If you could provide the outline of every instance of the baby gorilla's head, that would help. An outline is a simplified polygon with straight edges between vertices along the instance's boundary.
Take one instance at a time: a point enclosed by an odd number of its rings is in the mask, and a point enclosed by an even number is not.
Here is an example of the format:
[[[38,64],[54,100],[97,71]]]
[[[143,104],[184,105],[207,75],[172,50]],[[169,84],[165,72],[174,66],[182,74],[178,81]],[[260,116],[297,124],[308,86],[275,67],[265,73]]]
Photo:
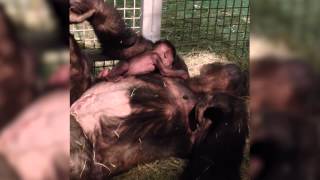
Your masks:
[[[172,65],[174,61],[176,55],[176,51],[174,46],[170,41],[166,40],[160,40],[156,42],[153,47],[153,51],[159,55],[163,64],[168,67],[172,67]]]

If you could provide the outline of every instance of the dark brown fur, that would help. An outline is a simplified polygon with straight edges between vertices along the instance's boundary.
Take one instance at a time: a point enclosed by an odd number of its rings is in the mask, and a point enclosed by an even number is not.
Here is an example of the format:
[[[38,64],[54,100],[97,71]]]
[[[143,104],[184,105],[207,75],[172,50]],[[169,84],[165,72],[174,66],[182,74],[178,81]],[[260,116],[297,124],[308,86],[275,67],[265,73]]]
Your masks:
[[[90,75],[92,67],[92,64],[84,54],[82,53],[80,48],[72,35],[71,34],[69,38],[70,48],[70,81],[71,79],[70,86],[71,84],[70,92],[71,96],[70,97],[70,102],[71,104],[81,96],[84,91],[88,89],[91,85],[92,81],[91,75]]]
[[[70,116],[70,140],[71,138],[70,145],[70,179],[75,180],[83,179],[84,180],[90,178],[91,174],[90,173],[90,169],[92,168],[93,164],[92,144],[90,144],[88,140],[85,136],[80,126],[73,116]]]
[[[11,21],[7,15],[4,8],[0,4],[0,88],[0,115],[1,119],[0,124],[0,129],[7,123],[13,119],[22,108],[26,106],[30,102],[31,102],[35,95],[35,90],[34,85],[35,81],[35,68],[36,64],[35,60],[29,51],[27,51],[25,47],[17,37],[17,34]]]
[[[128,94],[134,93],[130,99],[130,103],[135,112],[114,124],[115,120],[110,119],[110,120],[105,119],[101,121],[104,133],[103,138],[98,142],[105,142],[108,144],[102,145],[101,143],[97,154],[102,155],[102,162],[105,164],[112,162],[116,167],[109,166],[111,170],[111,176],[130,169],[138,164],[150,162],[155,160],[173,156],[185,157],[191,149],[191,141],[189,127],[183,119],[185,119],[184,111],[180,109],[176,101],[173,99],[163,87],[164,82],[161,76],[154,75],[152,79],[162,82],[159,87],[155,82],[151,86],[139,87],[132,89],[128,89]],[[119,129],[118,133],[120,134],[119,138],[116,137],[112,130],[115,129]],[[130,152],[130,158],[126,157],[127,152]],[[162,147],[166,147],[165,151]],[[116,159],[119,161],[114,161]]]
[[[130,104],[133,111],[130,115],[121,118],[117,117],[108,117],[108,113],[100,117],[100,122],[101,130],[94,135],[96,138],[94,148],[96,161],[105,165],[107,168],[97,164],[91,170],[91,174],[97,179],[108,178],[117,174],[128,170],[136,165],[172,156],[184,157],[190,152],[192,144],[191,137],[191,132],[187,121],[188,113],[192,107],[186,107],[183,105],[194,104],[194,99],[191,91],[184,87],[183,83],[168,79],[164,79],[161,75],[155,74],[141,75],[138,79],[132,81],[145,81],[139,86],[135,86],[127,89],[127,98],[129,98]],[[170,89],[175,90],[180,89],[181,97],[175,98]],[[93,136],[87,134],[88,137]]]
[[[247,124],[248,118],[245,102],[237,97],[224,93],[214,93],[214,94],[207,96],[196,105],[196,117],[200,123],[200,127],[196,131],[196,139],[190,162],[186,170],[185,177],[183,178],[192,180],[197,179],[201,180],[212,179],[225,179],[240,180],[240,168],[243,156],[246,138],[248,137],[248,128]]]
[[[208,64],[202,67],[200,71],[200,75],[197,76],[190,79],[188,83],[189,87],[197,94],[211,94],[215,92],[226,92],[233,95],[242,96],[247,95],[247,87],[248,87],[245,74],[239,69],[239,67],[233,64],[228,64],[214,63],[212,64]]]
[[[188,81],[188,85],[198,97],[198,101],[195,107],[189,114],[189,119],[195,119],[195,121],[190,121],[190,126],[194,128],[193,140],[195,144],[191,157],[191,159],[182,179],[231,179],[240,180],[240,168],[243,156],[246,138],[248,137],[248,128],[247,123],[248,119],[246,101],[239,96],[247,95],[247,85],[246,76],[235,64],[228,64],[214,63],[205,65],[200,69],[200,75],[192,78]]]
[[[125,23],[120,15],[114,7],[106,3],[102,0],[72,0],[70,3],[70,10],[71,14],[76,15],[80,15],[92,10],[95,12],[89,17],[87,19],[92,26],[94,30],[97,37],[101,43],[104,54],[110,58],[122,60],[130,58],[152,48],[152,42],[147,40],[141,36],[137,35],[134,31],[126,27]]]
[[[57,19],[57,26],[58,34],[60,38],[60,42],[65,46],[69,45],[68,44],[69,28],[69,10],[68,12],[69,6],[69,0],[47,0],[45,1],[49,4],[52,11],[55,16],[53,17]]]
[[[217,166],[202,177],[220,177],[224,176],[233,177],[239,177],[239,168],[243,155],[243,149],[247,132],[247,120],[246,107],[244,101],[235,96],[225,93],[218,93],[214,92],[206,94],[197,99],[184,82],[177,79],[173,79],[165,78],[158,74],[149,74],[147,75],[141,75],[136,78],[130,77],[131,83],[143,80],[142,84],[127,89],[126,98],[129,98],[130,106],[132,109],[132,113],[124,117],[109,117],[107,113],[99,118],[100,122],[101,130],[95,132],[94,137],[96,138],[94,148],[96,161],[107,166],[105,167],[97,164],[90,170],[94,179],[105,179],[128,170],[137,165],[172,156],[181,157],[186,157],[191,154],[192,147],[194,147],[190,167],[191,177],[196,177],[200,174],[209,166],[207,162],[202,160],[199,156],[204,156],[209,159],[217,161]],[[229,172],[221,171],[226,165]],[[231,91],[236,93],[236,88],[232,87]],[[208,76],[214,76],[217,74],[205,74]],[[123,79],[115,84],[120,83],[127,80]],[[232,147],[233,151],[229,151],[228,147]],[[220,134],[217,140],[215,134]],[[215,86],[223,90],[224,87]],[[199,168],[192,167],[199,165]],[[192,124],[196,124],[193,128]],[[212,155],[211,151],[215,151]],[[117,99],[120,97],[113,97]]]

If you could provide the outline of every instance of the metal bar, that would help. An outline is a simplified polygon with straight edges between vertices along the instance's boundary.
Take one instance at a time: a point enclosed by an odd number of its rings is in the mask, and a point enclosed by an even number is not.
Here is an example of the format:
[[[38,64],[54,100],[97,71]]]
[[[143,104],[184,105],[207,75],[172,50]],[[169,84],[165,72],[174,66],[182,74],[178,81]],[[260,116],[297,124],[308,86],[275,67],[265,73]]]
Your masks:
[[[200,21],[199,19],[200,23],[199,21],[200,25],[199,26],[198,39],[200,39],[201,30],[202,22],[202,14],[203,4],[203,0],[201,0],[200,11]]]
[[[216,31],[217,27],[216,29],[218,20],[218,16],[219,12],[218,14],[219,11],[217,10],[216,13],[215,21],[214,34],[213,40],[216,40]],[[220,1],[221,0],[218,0],[217,4],[217,8],[215,8],[218,9]]]
[[[211,7],[212,1],[210,0],[209,2],[208,13],[207,19],[208,18],[207,23],[206,36],[207,41],[208,39],[209,30],[210,22],[210,17]]]
[[[142,11],[142,33],[145,38],[149,39],[154,42],[160,39],[161,18],[162,8],[162,0],[143,0]]]
[[[132,18],[133,22],[133,26],[135,26],[135,22],[136,8],[136,0],[134,0],[133,4],[134,2],[133,7],[134,5],[133,12],[133,17]]]
[[[232,12],[231,17],[230,24],[229,39],[227,40],[231,41],[231,36],[233,23],[234,13],[234,11],[235,7],[234,9],[235,5],[235,0],[233,0],[232,8]]]
[[[239,24],[237,28],[236,35],[237,33],[235,44],[236,47],[238,47],[239,32],[240,26],[241,22],[240,24],[241,20],[242,12],[242,8],[240,8],[239,17],[238,22]],[[237,54],[237,49],[239,48],[235,48],[234,50],[234,54]],[[244,5],[243,4],[243,0],[241,0],[240,4],[242,4],[240,6]]]

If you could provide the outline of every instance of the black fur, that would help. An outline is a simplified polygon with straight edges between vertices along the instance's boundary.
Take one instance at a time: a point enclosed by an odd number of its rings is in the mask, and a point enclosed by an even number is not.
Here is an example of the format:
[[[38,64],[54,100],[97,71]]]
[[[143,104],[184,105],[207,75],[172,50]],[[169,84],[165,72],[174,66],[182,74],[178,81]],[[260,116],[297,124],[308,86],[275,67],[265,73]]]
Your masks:
[[[246,106],[242,100],[236,97],[223,93],[217,93],[208,99],[209,103],[203,107],[199,107],[200,109],[205,108],[202,119],[204,118],[208,121],[212,121],[212,123],[207,131],[197,142],[192,152],[192,156],[188,167],[185,176],[186,179],[209,180],[213,179],[226,180],[240,180],[240,168],[243,157],[243,153],[246,139],[248,135],[247,118],[248,118],[247,113]]]

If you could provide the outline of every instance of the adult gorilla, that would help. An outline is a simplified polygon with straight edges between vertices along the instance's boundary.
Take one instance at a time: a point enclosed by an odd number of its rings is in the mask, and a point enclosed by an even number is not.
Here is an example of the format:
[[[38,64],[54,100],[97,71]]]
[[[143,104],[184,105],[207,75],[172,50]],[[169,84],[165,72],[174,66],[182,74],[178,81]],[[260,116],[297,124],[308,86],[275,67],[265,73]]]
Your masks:
[[[71,107],[71,122],[76,125],[71,129],[72,142],[78,141],[83,143],[73,143],[71,147],[71,174],[74,179],[79,179],[81,172],[81,177],[98,179],[112,176],[125,171],[139,164],[173,156],[186,158],[191,153],[193,147],[198,147],[195,151],[191,162],[199,163],[197,153],[202,154],[215,161],[218,157],[220,163],[227,158],[229,163],[235,163],[232,167],[233,173],[239,175],[239,171],[245,139],[247,135],[247,120],[246,107],[244,101],[221,87],[211,87],[212,91],[205,94],[192,91],[193,87],[188,86],[186,82],[178,79],[168,78],[155,74],[142,75],[144,76],[128,77],[117,82],[101,82],[95,85],[85,92]],[[201,149],[206,148],[218,153],[213,155]],[[230,65],[220,65],[222,67],[216,71],[221,71]],[[209,73],[201,75],[202,76],[220,73]],[[198,169],[194,176],[203,171]],[[225,148],[233,150],[224,152]],[[215,133],[219,136],[217,141]]]
[[[219,158],[219,163],[228,158],[228,162],[234,164],[228,173],[237,175],[231,177],[239,177],[239,172],[243,149],[247,132],[247,118],[245,104],[237,95],[241,94],[239,88],[243,84],[241,80],[243,75],[237,66],[231,65],[214,64],[204,67],[199,76],[187,81],[164,77],[158,74],[151,74],[128,77],[116,82],[101,82],[94,85],[87,90],[79,93],[71,107],[71,179],[106,179],[125,171],[137,165],[172,156],[179,157],[188,157],[195,146],[190,165],[202,163],[197,157],[197,153],[205,156],[213,161]],[[99,34],[98,38],[103,47],[104,51],[107,55],[113,54],[112,58],[126,59],[122,56],[128,52],[131,57],[140,53],[131,54],[131,49],[141,44],[138,38],[134,44],[122,47],[115,50],[107,47],[106,39],[100,39],[101,35],[110,35],[109,30],[99,29],[99,24],[92,23],[95,18],[102,17],[101,25],[110,20],[114,23],[123,23],[117,19],[109,19],[107,14],[115,11],[106,11],[100,12],[101,8],[94,6],[88,6],[90,10],[96,8],[97,13],[88,19]],[[204,173],[202,169],[197,169],[191,176],[195,178]],[[207,147],[214,152],[214,156],[201,149]],[[126,42],[127,36],[119,36],[120,42]],[[221,135],[218,140],[213,139],[215,131]],[[137,48],[141,53],[149,48],[148,47],[141,49]],[[103,9],[107,9],[108,5],[102,4]],[[233,149],[233,151],[223,151],[227,148]],[[75,72],[83,72],[84,67]],[[70,9],[76,12],[73,4]],[[84,6],[88,1],[81,1]],[[81,61],[80,55],[75,59]],[[221,168],[224,164],[217,164]],[[202,168],[207,168],[205,163]],[[218,177],[224,178],[219,173]],[[79,11],[80,14],[85,12]]]

